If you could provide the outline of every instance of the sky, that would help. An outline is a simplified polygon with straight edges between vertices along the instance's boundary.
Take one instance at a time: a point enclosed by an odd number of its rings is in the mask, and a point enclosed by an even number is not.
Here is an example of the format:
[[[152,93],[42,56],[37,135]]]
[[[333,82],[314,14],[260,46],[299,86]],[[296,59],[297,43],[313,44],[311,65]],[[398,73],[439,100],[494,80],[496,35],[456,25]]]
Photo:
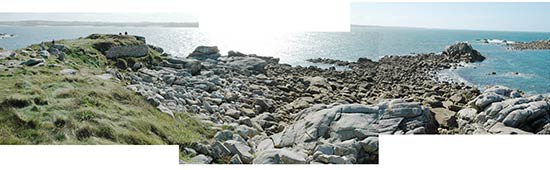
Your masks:
[[[169,13],[0,13],[0,21],[10,21],[33,20],[62,21],[79,21],[102,22],[197,22],[198,18],[190,13],[176,12],[171,12]]]
[[[361,25],[397,26],[408,27],[438,28],[449,29],[491,30],[508,31],[523,31],[550,32],[550,2],[544,3],[445,3],[441,2],[435,3],[399,3],[353,2],[351,6],[351,23]]]
[[[201,27],[227,30],[231,28],[238,30],[245,28],[253,30],[263,30],[267,29],[282,30],[288,27],[305,27],[297,30],[317,30],[316,28],[331,28],[318,30],[348,30],[349,24],[433,28],[482,30],[522,31],[550,32],[550,22],[547,16],[550,16],[550,2],[526,3],[488,3],[466,2],[460,3],[438,2],[351,2],[351,6],[346,0],[326,0],[322,1],[314,0],[230,0],[156,0],[152,3],[134,3],[138,0],[51,0],[47,1],[39,0],[19,0],[10,2],[10,8],[0,8],[0,21],[29,20],[80,21],[131,22],[201,22]],[[58,12],[54,13],[43,14],[44,12]],[[106,2],[111,5],[105,6]]]
[[[10,2],[7,8],[0,8],[0,12],[13,12],[26,13],[30,12],[34,14],[14,15],[7,15],[7,13],[0,13],[0,20],[27,20],[84,21],[129,22],[154,21],[159,22],[199,22],[199,27],[204,30],[213,31],[245,32],[254,31],[268,32],[303,31],[349,31],[349,2],[345,0],[226,0],[46,0],[6,0]],[[165,14],[169,12],[183,13],[181,16]],[[65,12],[60,14],[49,14],[49,12]],[[136,12],[146,13],[135,17]],[[103,14],[92,14],[95,13],[109,13],[113,16]],[[154,12],[157,16],[148,16]],[[76,13],[87,13],[85,14],[73,14]],[[67,16],[67,12],[72,13]]]

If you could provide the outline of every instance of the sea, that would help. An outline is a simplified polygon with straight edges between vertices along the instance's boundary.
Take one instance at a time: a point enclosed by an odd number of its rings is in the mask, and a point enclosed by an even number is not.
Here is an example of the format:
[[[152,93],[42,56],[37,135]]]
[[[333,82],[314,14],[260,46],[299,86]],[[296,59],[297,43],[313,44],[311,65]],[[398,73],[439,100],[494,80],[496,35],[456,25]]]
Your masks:
[[[16,34],[14,38],[0,39],[0,47],[7,49],[16,49],[25,47],[31,44],[61,39],[73,39],[86,36],[95,33],[107,33],[116,34],[125,32],[146,37],[147,43],[162,47],[165,51],[176,57],[186,57],[196,47],[200,45],[218,46],[222,53],[232,50],[250,54],[278,57],[281,63],[304,66],[315,65],[322,67],[328,66],[309,63],[305,59],[316,58],[327,58],[351,61],[355,61],[362,57],[377,60],[386,55],[402,55],[424,53],[440,53],[445,47],[457,42],[467,42],[487,58],[484,62],[470,64],[454,69],[441,71],[438,75],[443,79],[463,82],[482,89],[494,85],[500,85],[521,90],[529,94],[543,94],[550,93],[550,50],[525,50],[521,51],[509,50],[500,41],[530,41],[546,39],[550,39],[550,33],[538,32],[515,32],[435,29],[393,27],[371,26],[352,26],[350,32],[301,32],[285,33],[239,32],[235,33],[219,32],[205,32],[197,28],[139,27],[80,26],[0,26],[0,33]],[[489,39],[489,43],[483,43],[480,39]]]

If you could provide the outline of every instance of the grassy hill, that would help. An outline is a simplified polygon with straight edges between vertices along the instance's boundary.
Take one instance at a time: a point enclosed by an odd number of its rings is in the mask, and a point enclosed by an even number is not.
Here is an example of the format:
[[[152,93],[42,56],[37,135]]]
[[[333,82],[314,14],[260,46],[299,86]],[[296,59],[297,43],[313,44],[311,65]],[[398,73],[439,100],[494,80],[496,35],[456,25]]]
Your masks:
[[[144,63],[157,62],[162,59],[159,53],[151,49],[146,56],[138,58],[120,58],[114,61],[107,59],[101,50],[102,44],[120,46],[144,43],[134,36],[102,35],[96,34],[88,37],[72,40],[62,40],[54,43],[61,44],[65,47],[62,51],[65,55],[63,60],[52,54],[45,60],[43,66],[23,66],[7,67],[8,63],[19,63],[33,58],[43,58],[37,55],[43,48],[47,49],[53,45],[52,43],[35,44],[23,49],[16,50],[16,57],[0,58],[0,63],[4,65],[0,71],[0,144],[186,144],[203,141],[211,137],[213,132],[209,128],[195,120],[192,115],[185,113],[175,113],[175,118],[159,111],[147,102],[143,97],[124,87],[125,82],[115,79],[105,79],[98,76],[105,73],[106,68],[111,67],[126,66],[132,63],[139,62]],[[75,70],[74,74],[62,73],[68,69]]]

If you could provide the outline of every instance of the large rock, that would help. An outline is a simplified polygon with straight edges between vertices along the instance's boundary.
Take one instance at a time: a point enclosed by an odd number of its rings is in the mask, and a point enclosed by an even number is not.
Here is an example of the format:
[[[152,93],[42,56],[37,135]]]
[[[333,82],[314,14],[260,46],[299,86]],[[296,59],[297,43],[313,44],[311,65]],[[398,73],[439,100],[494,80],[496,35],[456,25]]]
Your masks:
[[[453,128],[457,127],[456,116],[455,118],[456,112],[449,110],[445,108],[431,108],[430,111],[434,113],[435,120],[440,124],[438,125],[448,128]]]
[[[265,150],[261,152],[257,153],[257,155],[253,162],[255,164],[305,164],[306,162],[306,155],[302,153],[299,153],[295,152],[285,149],[268,149],[270,150]]]
[[[247,145],[238,141],[233,140],[229,140],[225,142],[224,141],[224,146],[230,150],[232,154],[238,154],[243,163],[252,163],[253,157],[253,150]]]
[[[262,73],[265,72],[265,67],[268,63],[269,62],[265,60],[260,58],[254,57],[229,57],[223,60],[227,62],[227,65],[234,67],[234,68],[246,70],[258,72]]]
[[[208,59],[217,60],[221,55],[217,46],[198,46],[192,53],[188,55],[188,58],[191,58],[199,60],[206,60]]]
[[[41,57],[46,58],[48,58],[50,54],[48,51],[44,50],[40,50],[38,53]]]
[[[44,62],[44,61],[45,60],[41,59],[32,58],[24,62],[20,63],[20,65],[31,66],[35,66]]]
[[[485,57],[481,55],[478,51],[473,49],[468,43],[462,42],[460,42],[453,45],[446,47],[444,51],[443,50],[443,55],[447,56],[448,57],[460,58],[467,62],[480,62],[486,59],[485,58]]]
[[[504,134],[519,134],[544,132],[545,127],[549,125],[550,121],[547,117],[550,117],[550,103],[542,95],[524,96],[519,92],[505,87],[495,86],[486,90],[472,101],[469,102],[470,107],[460,110],[458,114],[458,121],[460,132],[466,134],[481,133]]]
[[[136,45],[122,46],[115,46],[110,48],[106,51],[104,52],[106,57],[109,59],[112,59],[120,57],[142,57],[148,54],[148,46],[144,44],[140,45]]]
[[[192,158],[191,159],[188,163],[191,164],[207,164],[211,163],[213,159],[210,157],[206,156],[202,154],[198,155]]]
[[[313,153],[317,151],[327,152],[326,149],[319,150],[321,141],[330,141],[331,145],[335,146],[334,154],[338,157],[323,153],[321,159],[333,163],[327,158],[335,159],[334,162],[345,163],[366,163],[370,161],[376,153],[377,149],[371,148],[377,145],[377,142],[363,141],[368,138],[372,138],[377,137],[379,133],[390,134],[407,134],[436,133],[436,124],[429,110],[418,103],[408,102],[401,100],[387,100],[374,105],[349,104],[335,105],[317,105],[303,110],[296,115],[295,122],[285,128],[281,135],[279,147],[290,147],[298,149],[302,149],[309,153]],[[361,149],[361,145],[370,146],[365,149]],[[277,141],[274,139],[275,143],[277,147]]]
[[[149,51],[149,47],[146,44],[144,37],[136,36],[126,36],[110,34],[92,34],[85,38],[97,41],[91,46],[101,52],[109,59],[115,59],[119,57],[141,57],[147,55]]]

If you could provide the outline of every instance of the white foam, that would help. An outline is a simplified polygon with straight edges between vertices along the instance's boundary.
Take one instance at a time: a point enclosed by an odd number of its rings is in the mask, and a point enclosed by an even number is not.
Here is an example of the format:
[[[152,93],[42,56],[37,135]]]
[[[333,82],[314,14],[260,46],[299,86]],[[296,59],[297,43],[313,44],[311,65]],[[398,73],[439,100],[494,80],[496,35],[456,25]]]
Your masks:
[[[3,39],[12,38],[16,36],[13,34],[8,34],[0,33],[0,39]]]
[[[461,76],[454,70],[449,69],[445,69],[437,72],[436,72],[435,76],[437,81],[444,82],[448,82],[450,83],[454,82],[459,83],[463,83],[467,85],[472,85],[470,82],[466,80]]]
[[[494,39],[482,39],[479,41],[487,42],[489,44],[500,44],[498,45],[505,44],[512,44],[517,42],[508,40]]]
[[[504,76],[509,77],[518,77],[528,79],[535,77],[535,74],[522,73],[518,72],[508,72],[504,74]]]

